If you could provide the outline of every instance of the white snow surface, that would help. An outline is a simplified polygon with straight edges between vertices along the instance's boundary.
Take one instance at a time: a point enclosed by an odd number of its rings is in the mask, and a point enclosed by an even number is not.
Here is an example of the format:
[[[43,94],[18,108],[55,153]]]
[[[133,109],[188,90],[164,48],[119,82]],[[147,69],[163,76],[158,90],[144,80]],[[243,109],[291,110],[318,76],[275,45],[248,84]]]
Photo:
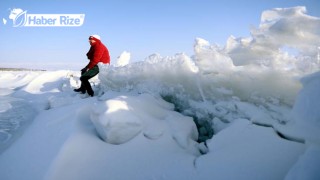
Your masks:
[[[320,179],[320,114],[318,110],[320,99],[319,49],[320,51],[320,18],[308,16],[304,7],[270,9],[262,13],[260,27],[251,30],[252,37],[242,38],[229,37],[225,47],[214,45],[199,37],[195,41],[193,57],[180,53],[170,57],[163,57],[158,54],[151,55],[141,62],[130,63],[130,53],[125,51],[119,58],[116,65],[100,65],[100,74],[90,81],[96,94],[92,98],[72,91],[80,86],[80,72],[67,70],[53,71],[0,71],[0,179],[11,180],[57,180],[84,180],[99,179],[124,180],[161,179],[176,180],[237,179],[241,180],[260,179],[284,179],[289,180],[304,179],[311,180]]]

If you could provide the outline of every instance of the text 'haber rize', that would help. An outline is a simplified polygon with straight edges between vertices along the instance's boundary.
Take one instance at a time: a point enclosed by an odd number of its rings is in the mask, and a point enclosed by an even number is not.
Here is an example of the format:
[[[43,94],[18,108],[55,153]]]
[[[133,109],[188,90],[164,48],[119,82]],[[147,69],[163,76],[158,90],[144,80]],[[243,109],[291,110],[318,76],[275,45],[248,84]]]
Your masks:
[[[47,26],[54,25],[69,25],[73,26],[77,25],[81,25],[81,19],[79,18],[72,18],[68,16],[59,16],[59,18],[46,18],[43,16],[39,17],[35,16],[29,16],[28,19],[28,25],[49,25]]]

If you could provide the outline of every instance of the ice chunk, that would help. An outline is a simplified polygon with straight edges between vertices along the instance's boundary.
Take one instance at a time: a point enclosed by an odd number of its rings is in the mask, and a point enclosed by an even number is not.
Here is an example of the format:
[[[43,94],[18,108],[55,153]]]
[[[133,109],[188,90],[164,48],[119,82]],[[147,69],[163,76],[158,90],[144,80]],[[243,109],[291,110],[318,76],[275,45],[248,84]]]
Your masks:
[[[110,100],[105,102],[105,108],[99,108],[93,111],[91,118],[92,122],[93,122],[100,137],[105,141],[112,144],[121,144],[126,142],[130,140],[140,133],[142,129],[142,125],[141,121],[138,116],[136,116],[133,112],[128,109],[130,109],[126,103],[126,102],[119,100]]]

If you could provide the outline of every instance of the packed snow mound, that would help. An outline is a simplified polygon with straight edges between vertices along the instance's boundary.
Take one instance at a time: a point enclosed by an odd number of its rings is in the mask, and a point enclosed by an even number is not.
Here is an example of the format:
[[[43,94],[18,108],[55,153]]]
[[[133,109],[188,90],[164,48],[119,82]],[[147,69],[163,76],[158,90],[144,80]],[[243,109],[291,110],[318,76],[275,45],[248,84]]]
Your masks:
[[[307,180],[315,180],[320,179],[319,167],[320,165],[320,148],[319,144],[317,145],[310,145],[308,149],[305,152],[298,160],[288,173],[285,179],[286,180],[298,180],[302,179]]]
[[[133,113],[129,111],[131,107],[127,105],[125,101],[117,100],[110,100],[104,103],[105,108],[101,108],[101,103],[100,107],[94,108],[94,111],[91,116],[92,121],[95,126],[97,131],[102,139],[109,143],[114,144],[121,144],[126,142],[135,137],[142,129],[142,125],[141,120]]]
[[[218,180],[241,179],[259,179],[263,180],[278,179],[284,179],[292,164],[296,162],[300,154],[304,152],[305,146],[302,144],[285,140],[278,137],[272,128],[269,128],[257,126],[244,119],[237,119],[230,126],[230,127],[223,130],[207,142],[210,151],[197,159],[195,165],[198,169],[199,175],[198,179],[205,180],[220,179]]]
[[[285,130],[282,132],[294,138],[301,139],[309,143],[314,143],[320,145],[320,114],[318,108],[320,104],[320,97],[319,93],[320,83],[320,73],[319,72],[312,74],[301,79],[301,83],[303,84],[303,88],[299,93],[297,97],[296,101],[290,114],[290,118],[292,120]],[[283,129],[280,126],[279,129]]]
[[[69,73],[69,71],[53,71],[51,72],[41,73],[28,84],[24,89],[26,92],[34,94],[40,94],[49,92],[53,92],[53,93],[57,92],[61,92],[63,88],[63,82],[65,81],[60,81],[58,80],[62,79],[66,80],[67,76],[65,75]]]
[[[0,78],[1,83],[0,86],[0,92],[4,92],[6,90],[16,88],[20,88],[26,85],[34,79],[38,74],[37,72],[25,72],[18,71],[14,72],[11,72],[1,73]]]
[[[182,147],[194,151],[196,147],[196,142],[198,139],[198,132],[192,118],[184,116],[174,111],[172,105],[160,99],[156,99],[148,94],[143,94],[138,96],[122,96],[97,104],[93,109],[91,115],[91,119],[97,130],[101,138],[107,142],[113,144],[121,144],[130,140],[141,133],[147,138],[153,140],[157,139],[163,136],[170,136]],[[168,129],[172,129],[169,132]]]
[[[318,128],[320,128],[320,112],[318,108],[319,106],[320,108],[320,95],[318,90],[320,89],[320,73],[318,72],[313,74],[312,74],[301,79],[303,86],[302,90],[300,91],[298,96],[297,97],[294,107],[293,106],[292,116],[297,122],[304,123],[304,122],[309,124]]]

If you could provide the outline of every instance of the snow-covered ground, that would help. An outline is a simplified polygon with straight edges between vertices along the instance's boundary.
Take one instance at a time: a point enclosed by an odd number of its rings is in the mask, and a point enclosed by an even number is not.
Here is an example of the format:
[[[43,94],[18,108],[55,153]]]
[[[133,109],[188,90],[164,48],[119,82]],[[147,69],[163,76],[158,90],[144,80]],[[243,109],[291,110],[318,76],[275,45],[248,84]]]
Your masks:
[[[195,39],[194,55],[190,57],[182,53],[169,57],[162,57],[158,54],[151,55],[141,62],[130,63],[130,52],[124,52],[113,66],[100,65],[100,75],[91,80],[95,93],[95,97],[88,97],[72,91],[80,85],[79,77],[81,73],[69,70],[49,71],[4,71],[0,73],[0,179],[11,180],[41,180],[45,179],[60,180],[118,179],[122,180],[161,179],[175,180],[186,179],[267,179],[308,179],[312,180],[320,179],[320,113],[318,109],[320,102],[320,75],[318,71],[320,62],[320,18],[308,16],[304,7],[267,10],[262,13],[260,27],[251,30],[252,37],[244,38],[229,37],[225,47],[220,47],[200,38]]]

